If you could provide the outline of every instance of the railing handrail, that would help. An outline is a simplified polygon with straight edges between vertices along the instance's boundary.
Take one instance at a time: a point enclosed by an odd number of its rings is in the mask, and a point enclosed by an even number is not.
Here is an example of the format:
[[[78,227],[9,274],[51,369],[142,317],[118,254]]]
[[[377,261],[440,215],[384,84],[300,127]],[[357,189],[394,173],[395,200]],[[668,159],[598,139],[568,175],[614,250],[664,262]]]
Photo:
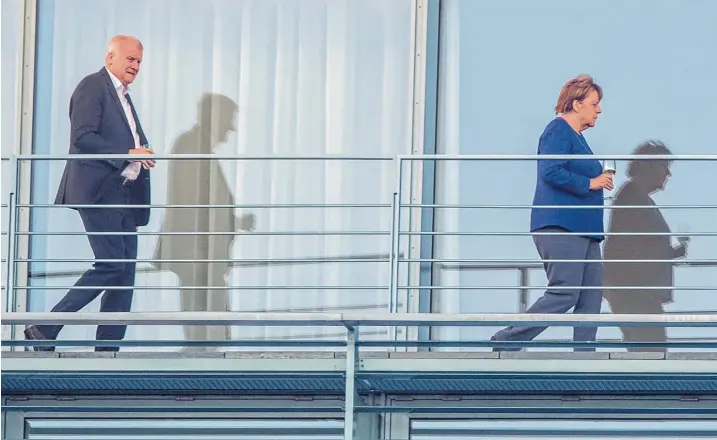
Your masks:
[[[677,327],[710,327],[717,326],[717,315],[609,314],[457,314],[423,313],[372,313],[368,314],[352,313],[270,313],[216,312],[115,312],[111,313],[73,312],[9,312],[2,315],[6,324],[21,325],[51,324],[56,325],[87,325],[110,324],[133,325],[206,325],[289,326],[339,326],[351,328],[365,326],[443,326],[452,327],[477,326],[522,325],[610,326],[616,327],[629,326],[648,326],[663,325]]]
[[[436,262],[439,268],[445,270],[510,270],[533,269],[543,269],[544,267],[541,263],[535,262],[518,263],[514,264],[502,264],[498,263],[494,264],[447,264]],[[669,260],[654,260],[655,262],[670,263],[674,266],[691,267],[717,267],[717,262],[709,261],[693,261],[677,262]],[[634,262],[638,263],[645,262],[653,262],[653,260],[594,260],[602,262]],[[508,259],[503,261],[512,261]],[[714,288],[717,290],[717,286]]]
[[[470,161],[483,160],[487,161],[536,160],[578,160],[583,159],[606,160],[642,160],[685,161],[689,160],[704,161],[717,161],[717,154],[685,154],[663,155],[639,155],[633,154],[629,155],[601,154],[565,154],[559,155],[537,154],[401,154],[396,156],[398,161],[405,161],[445,160],[459,161],[466,160]]]
[[[671,155],[601,154],[573,154],[557,155],[535,154],[399,154],[395,156],[321,155],[300,156],[268,155],[220,155],[211,153],[199,154],[194,154],[161,154],[143,155],[143,158],[150,158],[156,160],[201,160],[205,159],[226,160],[338,160],[399,161],[452,160],[466,160],[470,161],[481,160],[491,161],[532,160],[577,160],[584,159],[607,160],[657,160],[680,161],[717,161],[717,154],[675,154]],[[1,158],[5,160],[31,161],[36,160],[92,160],[113,159],[136,160],[139,156],[127,154],[23,154]]]
[[[190,209],[210,208],[219,209],[242,208],[353,208],[391,208],[391,203],[334,203],[330,204],[314,203],[231,204],[161,204],[157,203],[145,204],[125,204],[119,205],[107,204],[99,205],[77,204],[31,203],[15,203],[15,208],[51,208],[56,209],[79,208],[98,208],[102,209],[121,208],[157,208]],[[401,203],[400,208],[425,208],[448,209],[605,209],[609,210],[618,209],[717,209],[717,205],[622,205],[618,206],[610,205],[493,205],[483,204],[479,205],[471,204],[423,204]],[[7,208],[10,204],[3,203],[0,207]]]
[[[369,156],[347,155],[318,155],[296,156],[272,155],[222,155],[210,153],[205,154],[201,153],[195,153],[193,154],[153,154],[140,156],[131,154],[45,154],[13,155],[3,160],[32,161],[75,160],[104,160],[108,159],[121,160],[136,160],[140,159],[163,160],[264,160],[268,161],[277,160],[297,161],[306,160],[314,161],[329,160],[360,161],[394,161],[396,157],[390,156]]]

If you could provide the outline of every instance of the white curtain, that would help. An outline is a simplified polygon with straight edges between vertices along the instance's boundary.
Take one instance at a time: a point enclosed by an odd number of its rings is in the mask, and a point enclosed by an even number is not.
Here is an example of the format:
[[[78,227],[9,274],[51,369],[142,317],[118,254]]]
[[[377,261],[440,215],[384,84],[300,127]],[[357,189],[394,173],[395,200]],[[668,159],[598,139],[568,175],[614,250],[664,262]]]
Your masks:
[[[190,133],[198,123],[201,97],[210,94],[227,98],[239,106],[232,133],[212,151],[218,155],[283,156],[393,156],[410,152],[412,54],[411,49],[411,1],[289,0],[177,0],[129,1],[57,0],[40,4],[38,57],[51,56],[39,72],[38,100],[49,107],[46,115],[38,108],[36,136],[47,135],[47,146],[36,142],[35,153],[66,154],[68,139],[67,103],[76,84],[84,76],[102,68],[106,42],[117,33],[136,35],[144,43],[144,59],[138,80],[131,86],[132,98],[153,149],[160,154],[171,154],[180,136]],[[240,287],[230,292],[231,309],[245,311],[315,311],[384,310],[388,303],[388,262],[353,262],[349,263],[273,264],[231,268],[226,284]],[[257,208],[236,210],[237,217],[250,212],[256,215],[256,235],[241,235],[234,242],[230,255],[237,260],[342,257],[388,253],[391,210],[387,208]],[[393,162],[329,161],[222,161],[217,162],[236,204],[390,204],[394,178]],[[138,273],[132,311],[180,311],[178,289],[158,290],[153,286],[177,286],[179,280],[172,272],[147,269]],[[33,238],[33,258],[93,258],[85,238],[77,235]],[[33,264],[34,286],[70,286],[90,262]],[[37,209],[32,227],[35,231],[83,231],[76,213],[67,209]],[[64,165],[59,163],[36,165],[34,176],[34,203],[51,203]],[[298,329],[233,328],[234,338],[295,337],[343,335],[339,329]],[[183,339],[181,327],[129,327],[127,339]],[[168,197],[169,162],[161,161],[153,172],[153,203],[164,204]],[[30,309],[48,311],[66,290],[32,290]],[[274,231],[373,231],[386,233],[378,236],[261,235]],[[153,259],[157,236],[140,236],[139,259]],[[94,328],[65,328],[60,338],[94,338]],[[161,231],[165,218],[163,209],[154,209],[149,225],[141,231]],[[322,286],[340,286],[344,289],[267,289],[263,286]],[[386,286],[371,290],[345,289],[346,286]],[[214,170],[210,185],[215,189],[219,178]],[[97,301],[86,310],[99,310]],[[383,328],[372,336],[383,337]]]

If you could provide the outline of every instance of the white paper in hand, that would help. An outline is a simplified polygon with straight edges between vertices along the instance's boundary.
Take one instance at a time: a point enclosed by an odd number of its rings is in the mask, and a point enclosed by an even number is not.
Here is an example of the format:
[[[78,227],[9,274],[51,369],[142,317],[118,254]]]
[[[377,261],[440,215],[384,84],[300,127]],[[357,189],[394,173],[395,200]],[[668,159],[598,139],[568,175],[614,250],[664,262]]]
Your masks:
[[[141,168],[140,162],[131,162],[123,171],[121,174],[126,180],[130,180],[132,181],[136,180],[140,172]]]

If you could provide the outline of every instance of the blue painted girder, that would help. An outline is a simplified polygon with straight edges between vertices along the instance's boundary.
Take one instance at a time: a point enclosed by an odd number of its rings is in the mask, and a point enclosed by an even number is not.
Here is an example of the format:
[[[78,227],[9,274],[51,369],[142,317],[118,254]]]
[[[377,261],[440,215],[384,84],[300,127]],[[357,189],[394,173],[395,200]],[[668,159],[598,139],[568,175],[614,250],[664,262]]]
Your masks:
[[[233,395],[239,392],[272,395],[283,394],[344,395],[346,375],[342,372],[283,373],[195,372],[188,373],[128,372],[4,371],[1,378],[3,395],[38,395],[42,394],[105,395],[198,394]],[[388,372],[375,373],[359,372],[356,376],[356,388],[360,394],[378,393],[419,395],[424,394],[568,394],[572,393],[609,394],[692,394],[717,393],[717,376],[713,374],[651,374],[605,373],[600,374],[568,373],[434,373]]]

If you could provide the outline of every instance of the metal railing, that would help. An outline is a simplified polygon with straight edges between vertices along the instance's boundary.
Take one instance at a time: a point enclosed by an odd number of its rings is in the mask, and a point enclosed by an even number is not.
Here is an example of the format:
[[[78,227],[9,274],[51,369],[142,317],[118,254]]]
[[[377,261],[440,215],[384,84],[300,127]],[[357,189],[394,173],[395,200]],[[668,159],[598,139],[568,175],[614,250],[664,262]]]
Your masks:
[[[311,157],[282,157],[268,156],[246,157],[189,154],[185,155],[155,156],[155,160],[189,160],[210,159],[214,160],[367,161],[396,161],[396,183],[391,204],[354,204],[214,205],[151,205],[152,208],[197,208],[201,207],[244,208],[355,208],[368,207],[392,210],[391,230],[385,231],[294,231],[250,232],[255,235],[347,235],[388,237],[391,252],[385,257],[356,258],[351,256],[321,257],[304,259],[200,260],[201,263],[224,262],[238,265],[304,264],[308,263],[369,261],[388,263],[390,270],[388,286],[263,286],[268,289],[328,289],[387,290],[387,315],[378,320],[385,326],[466,325],[486,325],[495,326],[513,324],[587,326],[674,325],[713,326],[715,317],[684,314],[678,315],[566,315],[555,316],[515,314],[499,315],[441,315],[433,314],[421,316],[398,314],[397,304],[405,304],[398,292],[416,290],[514,290],[520,293],[521,312],[527,307],[529,290],[546,288],[529,285],[529,271],[541,267],[542,260],[472,259],[448,259],[403,257],[401,237],[430,236],[506,236],[567,235],[562,233],[437,231],[402,230],[403,209],[521,209],[574,208],[563,206],[498,205],[461,205],[404,203],[404,163],[419,161],[483,161],[607,159],[624,160],[717,161],[717,155],[622,156],[536,155],[404,155],[394,158],[329,156]],[[55,208],[59,206],[47,204],[19,203],[16,197],[19,191],[16,175],[19,162],[26,161],[97,159],[97,155],[33,156],[11,157],[14,186],[9,199],[7,290],[12,304],[17,302],[16,289],[33,290],[40,286],[16,286],[16,264],[23,263],[59,261],[50,259],[19,258],[15,253],[19,237],[59,235],[88,235],[81,232],[64,233],[23,230],[18,228],[17,214],[20,209]],[[399,265],[429,263],[450,270],[518,270],[521,282],[515,286],[455,286],[400,283]],[[89,315],[77,313],[72,316],[57,314],[22,314],[6,313],[6,322],[13,325],[50,323],[63,324],[119,322],[118,314]],[[247,320],[238,318],[242,314],[225,315],[218,311],[192,321],[186,313],[163,315],[148,315],[164,324],[189,325],[224,325],[249,324]],[[354,316],[353,321],[347,319],[345,315],[320,314],[320,318],[311,325],[344,325],[354,321],[362,325],[372,325],[371,317]],[[698,291],[717,290],[715,285],[697,286],[610,286],[614,289],[658,290],[667,288]],[[717,265],[717,259],[685,259],[679,264],[692,267],[708,267]],[[181,289],[261,289],[257,286],[182,286]],[[663,209],[717,209],[717,205],[673,205],[652,207]],[[139,231],[138,235],[219,235],[213,232],[185,233],[153,232]],[[684,235],[683,231],[667,233],[629,233],[607,232],[603,235]],[[282,317],[281,323],[302,325],[298,314],[295,321],[289,316]],[[604,262],[665,262],[645,259],[641,260],[600,260]],[[688,235],[704,237],[717,236],[717,232],[697,232]],[[153,290],[179,289],[175,286],[142,286]],[[645,206],[610,206],[609,209],[645,209]],[[396,341],[395,334],[389,344],[410,344],[416,341]],[[252,319],[253,324],[267,325],[272,320]],[[70,286],[48,286],[40,288],[47,290],[66,289]],[[72,259],[61,261],[80,262],[95,262],[91,259]],[[160,260],[136,259],[128,261],[151,263]],[[115,155],[114,159],[134,159],[129,155]],[[126,316],[122,322],[139,323]],[[190,259],[182,259],[175,262],[198,262]],[[609,208],[601,205],[579,208]],[[561,286],[560,289],[574,289],[576,286]],[[105,290],[125,287],[105,286]],[[138,342],[124,341],[124,346]],[[152,325],[147,319],[141,325]],[[455,346],[460,346],[462,341],[454,341]],[[527,348],[532,343],[520,343]],[[429,344],[433,341],[417,341]],[[544,346],[543,342],[532,345]],[[141,317],[133,312],[136,319]],[[243,235],[239,232],[230,235]]]
[[[16,197],[20,193],[18,174],[20,164],[24,162],[78,160],[87,159],[98,160],[98,155],[32,155],[28,156],[14,156],[8,159],[11,166],[13,187],[10,192],[9,204],[3,205],[9,212],[8,231],[2,234],[7,240],[7,258],[2,261],[7,267],[7,283],[8,310],[16,310],[12,305],[18,303],[18,289],[25,292],[66,290],[72,286],[44,286],[25,284],[19,287],[16,275],[17,265],[25,263],[28,279],[45,279],[66,276],[79,276],[85,271],[44,271],[32,270],[31,263],[49,263],[134,262],[139,264],[138,273],[160,272],[154,264],[191,263],[223,263],[233,268],[268,267],[330,263],[375,263],[388,265],[392,255],[386,253],[366,254],[354,254],[292,258],[265,258],[183,259],[159,258],[98,260],[87,258],[23,258],[17,256],[18,240],[33,237],[101,235],[178,236],[209,236],[230,235],[234,237],[243,235],[262,236],[310,236],[333,237],[347,236],[378,237],[391,235],[389,230],[363,231],[350,230],[326,231],[203,231],[173,232],[165,231],[109,232],[95,233],[63,231],[55,232],[18,228],[18,210],[77,208],[138,208],[147,207],[157,209],[220,209],[224,208],[255,209],[340,209],[344,208],[386,210],[391,208],[390,203],[294,203],[209,205],[193,204],[113,205],[59,205],[44,203],[20,203]],[[168,156],[153,156],[157,161],[170,160],[284,161],[299,162],[336,161],[391,163],[394,158],[365,156],[305,156],[301,157],[257,156],[245,157],[198,154],[173,154]],[[209,288],[213,290],[309,290],[313,291],[342,290],[367,291],[386,290],[385,285],[341,285],[329,286],[313,285],[205,286],[136,286],[143,289],[162,290],[192,290]],[[124,160],[134,158],[129,155],[112,155],[114,159]],[[106,290],[118,290],[122,286],[94,286]],[[374,304],[371,308],[392,307],[387,302]],[[359,309],[368,307],[362,304]],[[13,326],[13,337],[16,332]]]
[[[388,292],[388,311],[381,313],[252,313],[230,312],[151,312],[79,313],[4,313],[3,322],[12,326],[41,324],[84,325],[112,324],[121,325],[161,325],[264,326],[332,327],[345,329],[345,337],[335,340],[300,340],[258,341],[242,340],[220,341],[131,341],[19,341],[14,339],[2,342],[14,346],[44,345],[101,346],[141,346],[145,347],[206,345],[215,346],[260,346],[344,347],[346,354],[344,377],[344,438],[353,439],[357,413],[365,409],[359,398],[357,375],[361,373],[359,347],[410,347],[431,346],[454,347],[496,347],[511,348],[568,346],[575,348],[626,347],[626,343],[592,342],[534,342],[443,341],[399,340],[394,332],[390,339],[369,341],[359,339],[359,332],[372,327],[405,328],[426,326],[449,327],[466,327],[512,325],[528,326],[625,327],[656,326],[685,327],[717,327],[717,315],[677,314],[654,315],[616,314],[589,315],[573,314],[472,314],[398,313],[399,291],[425,289],[520,290],[522,304],[527,304],[527,290],[537,287],[529,287],[528,271],[538,266],[539,261],[473,260],[402,257],[401,237],[460,235],[528,236],[532,233],[474,233],[462,231],[402,231],[402,208],[425,208],[429,205],[403,203],[403,162],[411,160],[531,160],[556,158],[552,156],[399,156],[396,161],[396,186],[392,202],[392,226],[390,231],[375,231],[391,240],[389,258],[368,258],[363,261],[379,260],[390,264],[389,286],[375,286]],[[512,270],[517,266],[522,279],[519,286],[452,286],[412,284],[410,280],[404,285],[400,285],[399,264],[449,264],[443,268],[462,269],[487,264]],[[33,203],[18,203],[16,196],[18,192],[17,179],[13,179],[14,186],[8,206],[10,214],[8,231],[7,290],[13,300],[16,287],[15,265],[32,263],[32,258],[19,259],[15,251],[19,237],[39,236],[43,232],[18,229],[17,215],[18,209],[33,209]],[[674,347],[717,347],[717,341],[680,341],[667,344]],[[81,156],[59,157],[26,156],[13,158],[13,169],[17,169],[17,160],[72,160]],[[294,259],[249,260],[249,264],[301,264]],[[669,160],[717,160],[717,155],[705,156],[668,156]],[[199,155],[157,157],[157,159],[196,159],[208,157]],[[713,260],[685,260],[686,264],[713,265]],[[716,286],[685,286],[686,290],[711,290]],[[654,343],[645,342],[631,346],[655,347]],[[293,160],[324,160],[328,158],[294,158]],[[716,233],[689,234],[695,236],[717,236]],[[577,159],[582,156],[562,156],[557,158]],[[295,232],[281,231],[285,235],[300,235]],[[224,158],[211,156],[215,159],[237,160],[233,157]],[[452,209],[462,206],[445,206],[441,208]],[[264,160],[283,160],[274,156]],[[351,259],[345,257],[335,257],[342,261]],[[327,260],[316,258],[311,260],[317,262]],[[128,160],[132,156],[117,156]],[[353,230],[352,235],[364,235]],[[244,160],[254,160],[258,158],[240,158]],[[33,286],[19,286],[24,289]]]
[[[604,205],[588,206],[493,204],[439,204],[403,203],[402,175],[405,163],[433,161],[437,162],[460,161],[499,161],[572,160],[584,159],[625,161],[632,160],[683,161],[717,161],[717,155],[706,155],[479,155],[398,155],[396,163],[396,187],[394,191],[394,225],[400,225],[402,209],[474,209],[487,210],[491,209],[510,210],[545,209],[627,209],[686,209],[717,210],[717,205],[710,204],[700,205],[632,205],[608,206]],[[518,290],[520,311],[525,312],[528,307],[530,290],[545,290],[545,286],[530,286],[530,270],[543,269],[543,262],[578,262],[582,260],[471,259],[411,258],[394,260],[391,273],[395,276],[401,263],[427,263],[440,270],[478,271],[495,270],[517,271],[519,275],[519,286],[481,285],[477,286],[457,285],[416,285],[400,286],[394,281],[391,286],[392,297],[397,298],[401,290],[410,289],[439,290],[481,290],[486,291]],[[584,232],[482,232],[456,231],[397,231],[393,235],[393,250],[400,248],[400,236],[457,237],[513,237],[547,235],[585,235]],[[683,231],[665,233],[655,232],[615,232],[607,231],[602,234],[606,237],[615,236],[671,236],[712,237],[717,236],[717,231],[690,233]],[[717,291],[717,282],[702,286],[610,286],[610,289],[628,290],[658,290]],[[672,263],[674,267],[717,267],[717,259],[694,259],[686,258]],[[622,260],[601,258],[600,263],[666,263],[665,259],[626,259]],[[609,315],[604,313],[599,316],[585,316],[593,325],[604,326],[603,318]],[[576,286],[554,286],[550,290],[574,290]],[[589,287],[579,286],[583,290],[602,290],[604,287]],[[607,341],[598,341],[599,346],[616,346]],[[694,315],[683,313],[673,315],[686,318]],[[679,345],[667,342],[666,347]],[[545,341],[550,347],[552,341]],[[711,339],[705,347],[713,343]]]
[[[443,271],[473,271],[477,272],[494,271],[514,271],[518,273],[519,277],[519,303],[520,313],[524,312],[528,309],[530,297],[529,296],[531,290],[544,290],[544,287],[540,287],[532,286],[530,282],[530,272],[537,270],[544,270],[543,264],[538,263],[494,264],[489,263],[469,264],[447,264],[440,262],[436,262],[438,268]],[[692,260],[671,263],[673,267],[700,268],[704,267],[717,268],[717,262]],[[693,311],[689,313],[717,313],[717,310],[703,310],[701,311]],[[609,260],[602,260],[608,262],[634,262],[634,260]],[[664,263],[664,260],[653,260],[657,262]],[[717,289],[716,285],[711,289]],[[641,260],[644,262],[649,260]]]

